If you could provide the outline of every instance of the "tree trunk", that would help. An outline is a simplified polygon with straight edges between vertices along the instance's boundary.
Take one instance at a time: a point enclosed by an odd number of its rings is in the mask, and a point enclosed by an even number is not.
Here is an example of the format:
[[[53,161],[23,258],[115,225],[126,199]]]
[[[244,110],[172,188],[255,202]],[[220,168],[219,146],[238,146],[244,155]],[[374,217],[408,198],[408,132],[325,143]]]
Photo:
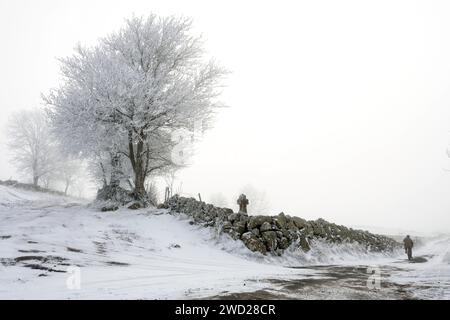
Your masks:
[[[70,184],[71,183],[66,181],[65,189],[64,194],[65,195],[67,196],[67,194]]]
[[[38,187],[39,177],[38,176],[34,176],[33,179],[33,185],[34,187]]]
[[[103,189],[104,188],[105,188],[108,184],[106,176],[106,172],[104,166],[102,162],[100,162],[100,167],[102,171]]]
[[[118,187],[120,184],[120,180],[122,175],[121,168],[120,154],[115,153],[114,155],[112,152],[111,157],[111,167],[112,167],[111,171],[110,186],[114,188]]]
[[[136,163],[135,174],[135,193],[139,199],[144,199],[146,194],[145,189],[145,176],[143,162],[143,158],[142,154],[143,150],[143,142],[139,141],[137,145]]]
[[[146,195],[145,186],[145,178],[143,174],[142,170],[141,170],[135,173],[135,193],[139,200],[140,199],[145,199]]]
[[[145,135],[144,137],[143,133],[141,139],[137,142],[136,147],[136,152],[134,149],[133,136],[131,131],[129,134],[129,150],[130,158],[135,177],[134,185],[135,183],[134,193],[137,200],[142,200],[146,199],[145,183],[146,175],[146,170],[144,167],[144,156],[143,158],[144,145],[143,141],[145,140]]]

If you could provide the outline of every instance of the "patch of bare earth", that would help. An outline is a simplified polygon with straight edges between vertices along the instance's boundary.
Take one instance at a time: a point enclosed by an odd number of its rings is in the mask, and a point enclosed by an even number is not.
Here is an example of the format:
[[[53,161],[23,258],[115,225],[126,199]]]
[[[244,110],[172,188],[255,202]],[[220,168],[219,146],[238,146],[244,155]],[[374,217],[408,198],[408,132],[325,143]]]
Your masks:
[[[368,281],[371,274],[367,272],[367,267],[363,266],[358,267],[338,266],[313,266],[311,267],[301,267],[295,269],[310,269],[321,271],[316,275],[309,276],[296,279],[266,279],[267,287],[253,292],[224,292],[207,299],[234,300],[248,299],[252,300],[275,299],[297,299],[306,300],[311,299],[328,300],[332,299],[355,300],[393,300],[414,299],[409,292],[409,286],[397,284],[389,281],[389,271],[392,267],[381,268],[380,288],[369,288]]]

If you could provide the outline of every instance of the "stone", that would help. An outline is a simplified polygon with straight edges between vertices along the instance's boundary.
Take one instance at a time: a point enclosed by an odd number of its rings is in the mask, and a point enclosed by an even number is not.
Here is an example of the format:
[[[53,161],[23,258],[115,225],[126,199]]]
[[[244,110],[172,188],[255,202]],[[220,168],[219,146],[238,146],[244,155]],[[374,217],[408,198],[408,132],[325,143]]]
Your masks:
[[[229,229],[225,232],[230,235],[230,237],[234,240],[239,240],[241,238],[241,234],[237,232],[232,228],[233,229]]]
[[[216,225],[216,221],[212,220],[207,222],[206,222],[202,225],[205,227],[214,227]]]
[[[256,238],[256,236],[251,232],[247,232],[243,234],[242,233],[241,240],[245,242],[246,241],[247,241],[252,238]]]
[[[228,216],[228,220],[231,222],[233,222],[238,219],[239,219],[239,214],[237,213],[233,213]]]
[[[286,237],[282,237],[279,242],[278,246],[279,248],[284,250],[288,248],[289,247],[291,243]]]
[[[267,251],[266,247],[262,241],[258,238],[251,232],[246,232],[248,233],[244,233],[241,237],[241,239],[244,243],[251,251],[255,252],[259,252],[265,255]]]
[[[209,222],[213,220],[213,217],[211,215],[207,214],[203,214],[203,219],[205,222]]]
[[[276,218],[275,216],[275,221],[276,223],[278,228],[283,229],[285,228],[288,220],[284,213],[282,211]]]
[[[202,212],[196,211],[193,215],[194,221],[199,222],[205,221],[204,220],[205,216]]]
[[[238,199],[237,202],[237,203],[239,206],[239,213],[243,213],[247,214],[247,207],[249,203],[249,201],[244,194],[241,194]]]
[[[228,230],[232,228],[232,224],[228,221],[225,221],[222,226],[222,229],[223,231]]]
[[[234,223],[233,228],[237,233],[242,234],[246,232],[246,223],[241,221],[238,221]]]
[[[262,238],[263,238],[266,245],[268,251],[272,251],[272,252],[276,250],[278,242],[277,239],[276,232],[272,231],[267,231],[262,233]]]
[[[270,223],[269,222],[265,222],[261,225],[260,230],[262,232],[271,231],[272,229],[272,227]]]
[[[306,220],[303,219],[299,217],[292,217],[292,220],[295,226],[296,227],[301,230],[302,229],[307,225]]]
[[[249,221],[249,216],[244,214],[241,214],[239,218],[239,221],[246,223]]]
[[[311,249],[309,244],[305,236],[300,236],[300,246],[304,252],[307,252],[311,250],[309,249]]]
[[[258,228],[255,228],[250,231],[256,236],[259,236],[260,234],[260,232]]]
[[[257,216],[250,216],[249,218],[248,225],[248,229],[251,230],[255,228],[259,228],[264,222],[269,222],[269,224],[272,220],[272,218],[268,216],[265,216],[259,215]]]
[[[106,206],[101,208],[102,213],[103,212],[107,212],[116,211],[120,208],[117,206],[111,205],[113,206]]]
[[[284,229],[282,230],[281,231],[283,236],[289,239],[290,237],[291,239],[291,232],[289,230],[285,229]]]
[[[313,236],[314,232],[313,231],[313,226],[312,228],[311,224],[307,223],[304,228],[305,233],[309,236]]]
[[[131,202],[135,200],[130,192],[118,186],[114,186],[108,185],[103,187],[103,188],[98,190],[96,199],[99,201],[103,201],[114,202],[118,204],[124,205]]]
[[[292,240],[290,241],[296,241],[299,237],[299,232],[290,232],[290,237],[288,237]]]
[[[128,205],[128,209],[134,210],[141,209],[143,207],[141,203],[139,202],[135,202],[129,206]]]
[[[316,222],[312,224],[313,229],[313,233],[314,235],[319,237],[326,238],[326,233],[324,228],[322,224],[321,223],[316,221]]]
[[[288,221],[286,225],[286,229],[290,230],[291,231],[297,232],[299,230],[294,223],[293,220],[288,220]]]

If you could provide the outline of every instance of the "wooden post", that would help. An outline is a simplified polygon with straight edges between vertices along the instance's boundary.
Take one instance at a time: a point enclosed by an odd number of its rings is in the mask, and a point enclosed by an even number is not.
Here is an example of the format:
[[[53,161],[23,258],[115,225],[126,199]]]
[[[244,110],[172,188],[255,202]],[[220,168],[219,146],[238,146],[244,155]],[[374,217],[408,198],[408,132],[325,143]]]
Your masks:
[[[169,200],[170,196],[170,191],[169,187],[166,187],[165,192],[165,202],[167,202]]]

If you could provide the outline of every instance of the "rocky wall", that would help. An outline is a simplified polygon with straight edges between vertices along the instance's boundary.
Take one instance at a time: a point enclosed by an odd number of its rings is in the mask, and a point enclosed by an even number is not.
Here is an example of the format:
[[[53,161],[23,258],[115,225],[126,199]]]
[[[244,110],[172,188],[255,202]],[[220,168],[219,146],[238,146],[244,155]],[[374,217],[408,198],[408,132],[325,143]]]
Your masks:
[[[390,238],[360,230],[356,230],[328,222],[322,219],[307,221],[299,217],[286,215],[282,213],[275,216],[266,216],[260,215],[252,216],[242,213],[236,213],[227,208],[219,208],[207,203],[198,201],[193,198],[178,197],[177,195],[169,199],[166,205],[172,214],[183,213],[191,217],[194,223],[216,228],[221,232],[229,234],[233,239],[242,241],[252,251],[264,254],[270,253],[280,255],[292,245],[307,252],[311,249],[311,240],[315,238],[324,240],[334,243],[355,242],[365,246],[370,251],[390,251],[399,246],[398,242]]]

